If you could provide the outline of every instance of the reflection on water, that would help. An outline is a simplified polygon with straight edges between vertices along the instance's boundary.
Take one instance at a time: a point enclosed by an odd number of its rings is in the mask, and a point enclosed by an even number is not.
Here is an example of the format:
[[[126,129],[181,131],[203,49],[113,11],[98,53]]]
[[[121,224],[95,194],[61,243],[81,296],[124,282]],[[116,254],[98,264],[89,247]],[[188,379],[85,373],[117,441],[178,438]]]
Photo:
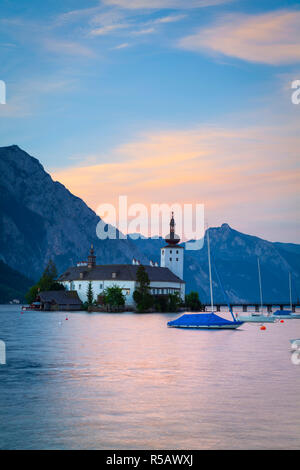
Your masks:
[[[168,329],[166,323],[177,315],[153,314],[149,315],[71,313],[67,322],[63,313],[49,313],[27,312],[21,315],[18,306],[0,306],[0,338],[6,342],[7,366],[0,365],[0,448],[35,448],[162,449],[287,448],[300,448],[300,366],[292,365],[289,339],[300,336],[300,321],[296,320],[267,326],[267,331],[261,332],[258,325],[245,325],[238,331],[209,331]]]

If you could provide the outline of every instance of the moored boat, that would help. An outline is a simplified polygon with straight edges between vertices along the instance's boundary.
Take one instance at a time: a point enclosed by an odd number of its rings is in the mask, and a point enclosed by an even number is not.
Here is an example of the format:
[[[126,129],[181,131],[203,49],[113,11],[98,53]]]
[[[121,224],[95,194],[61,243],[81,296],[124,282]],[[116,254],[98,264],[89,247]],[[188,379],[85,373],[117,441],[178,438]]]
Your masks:
[[[41,302],[34,302],[32,303],[28,306],[22,306],[22,311],[34,311],[41,310]]]
[[[252,314],[248,315],[237,315],[237,320],[240,321],[251,323],[274,323],[276,319],[272,316],[268,316],[259,314]]]
[[[204,329],[235,329],[242,325],[244,322],[236,320],[235,321],[231,321],[221,317],[213,313],[197,313],[195,314],[185,314],[175,320],[168,322],[168,327],[179,328]]]
[[[300,314],[293,313],[291,310],[276,310],[272,315],[272,316],[275,320],[278,319],[300,319]]]

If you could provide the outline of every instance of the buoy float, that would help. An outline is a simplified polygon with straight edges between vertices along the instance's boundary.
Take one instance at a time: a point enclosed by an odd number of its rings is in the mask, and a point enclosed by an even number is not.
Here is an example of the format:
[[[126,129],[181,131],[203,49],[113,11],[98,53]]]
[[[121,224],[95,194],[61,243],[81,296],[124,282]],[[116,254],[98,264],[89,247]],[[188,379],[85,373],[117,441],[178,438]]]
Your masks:
[[[266,330],[266,328],[263,324],[260,328],[260,330]]]
[[[67,316],[65,320],[68,320],[68,318]]]
[[[282,319],[281,318],[280,323],[284,323],[284,320]]]

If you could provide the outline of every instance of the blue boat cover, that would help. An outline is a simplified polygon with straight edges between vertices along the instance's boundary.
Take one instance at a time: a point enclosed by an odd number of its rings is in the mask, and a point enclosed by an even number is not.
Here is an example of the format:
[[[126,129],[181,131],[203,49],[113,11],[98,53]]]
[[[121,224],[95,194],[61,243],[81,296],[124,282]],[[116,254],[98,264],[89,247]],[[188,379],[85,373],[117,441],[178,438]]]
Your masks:
[[[188,326],[192,327],[209,326],[219,326],[233,324],[241,325],[244,323],[239,321],[233,322],[212,313],[203,313],[199,314],[185,314],[178,318],[172,321],[168,322],[168,326]]]
[[[288,316],[292,314],[292,311],[290,310],[278,310],[273,313],[274,317],[276,315],[286,315]]]

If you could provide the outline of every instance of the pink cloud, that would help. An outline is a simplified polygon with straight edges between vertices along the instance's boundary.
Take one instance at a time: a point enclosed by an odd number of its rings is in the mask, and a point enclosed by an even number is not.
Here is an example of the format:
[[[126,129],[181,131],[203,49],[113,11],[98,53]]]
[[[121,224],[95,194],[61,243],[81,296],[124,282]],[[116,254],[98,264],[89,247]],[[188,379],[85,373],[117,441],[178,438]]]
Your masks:
[[[224,17],[221,21],[209,28],[202,29],[196,33],[180,40],[179,46],[186,49],[197,51],[202,51],[206,50],[215,53],[219,53],[229,56],[253,62],[259,62],[273,65],[280,64],[300,62],[300,12],[284,10],[258,15],[232,15]]]
[[[204,203],[211,219],[220,223],[227,219],[239,226],[244,225],[246,230],[256,224],[257,219],[281,213],[283,222],[292,207],[295,212],[300,176],[300,172],[297,166],[296,150],[300,145],[300,136],[289,136],[285,127],[261,127],[257,126],[242,129],[228,128],[198,128],[173,132],[165,131],[150,133],[115,149],[106,158],[106,163],[102,163],[90,165],[83,162],[80,166],[52,172],[52,176],[67,186],[72,192],[81,197],[95,210],[102,202],[117,204],[119,195],[127,195],[130,203],[143,203],[149,206],[152,203]]]
[[[229,2],[233,0],[167,0],[103,0],[103,4],[104,3],[108,5],[113,5],[121,7],[125,9],[184,9],[188,9],[204,7],[213,6]]]

